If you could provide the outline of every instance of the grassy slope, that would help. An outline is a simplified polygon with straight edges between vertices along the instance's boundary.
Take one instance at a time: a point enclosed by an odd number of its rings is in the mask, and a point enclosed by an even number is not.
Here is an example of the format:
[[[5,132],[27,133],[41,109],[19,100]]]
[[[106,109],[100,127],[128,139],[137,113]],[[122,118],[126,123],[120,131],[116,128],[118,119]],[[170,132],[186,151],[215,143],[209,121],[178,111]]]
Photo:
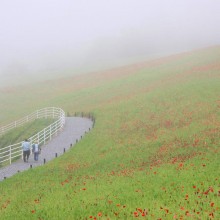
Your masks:
[[[220,104],[219,92],[220,62],[220,47],[179,55],[149,63],[136,65],[106,72],[102,74],[97,73],[69,78],[62,81],[49,81],[44,84],[36,85],[36,90],[32,89],[32,94],[28,93],[28,86],[23,90],[1,91],[5,95],[0,98],[7,103],[0,110],[4,113],[0,121],[6,122],[8,118],[15,118],[15,113],[9,111],[16,102],[17,117],[24,111],[23,106],[28,106],[25,111],[31,111],[49,105],[59,106],[71,113],[78,111],[92,111],[96,116],[96,126],[86,137],[66,154],[42,167],[19,174],[0,183],[0,216],[5,219],[85,219],[91,216],[104,219],[111,218],[130,219],[137,215],[146,215],[148,219],[182,219],[188,218],[199,219],[219,218],[220,207],[219,196],[220,192],[219,178],[220,174],[219,149],[220,138],[219,134],[220,116],[219,110]]]
[[[0,144],[0,148],[8,146],[8,145],[18,143],[25,140],[25,139],[30,137],[42,130],[51,124],[56,120],[52,119],[38,119],[34,121],[27,123],[20,127],[15,128],[9,131],[0,137],[1,141]]]

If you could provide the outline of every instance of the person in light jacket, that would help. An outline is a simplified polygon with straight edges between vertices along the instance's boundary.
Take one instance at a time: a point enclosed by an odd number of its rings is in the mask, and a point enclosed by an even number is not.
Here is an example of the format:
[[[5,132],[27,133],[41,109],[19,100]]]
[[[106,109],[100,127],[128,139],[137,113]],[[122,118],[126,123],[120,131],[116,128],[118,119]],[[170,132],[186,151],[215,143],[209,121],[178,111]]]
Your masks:
[[[26,138],[25,140],[22,144],[23,154],[23,158],[24,162],[28,162],[28,161],[30,154],[30,149],[31,147],[30,143]]]
[[[34,154],[34,160],[37,161],[38,161],[38,157],[40,152],[40,148],[38,143],[37,142],[33,144],[32,147],[32,151]]]

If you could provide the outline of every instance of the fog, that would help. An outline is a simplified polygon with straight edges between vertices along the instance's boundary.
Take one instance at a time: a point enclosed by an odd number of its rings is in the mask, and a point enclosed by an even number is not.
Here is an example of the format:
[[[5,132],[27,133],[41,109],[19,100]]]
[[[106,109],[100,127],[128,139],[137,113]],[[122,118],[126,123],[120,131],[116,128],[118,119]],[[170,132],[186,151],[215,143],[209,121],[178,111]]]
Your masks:
[[[1,81],[6,77],[17,75],[32,75],[41,73],[54,74],[61,73],[64,69],[70,70],[71,74],[108,68],[112,67],[136,62],[194,49],[216,45],[220,44],[220,0],[113,0],[109,1],[97,0],[62,0],[0,0],[0,69]]]

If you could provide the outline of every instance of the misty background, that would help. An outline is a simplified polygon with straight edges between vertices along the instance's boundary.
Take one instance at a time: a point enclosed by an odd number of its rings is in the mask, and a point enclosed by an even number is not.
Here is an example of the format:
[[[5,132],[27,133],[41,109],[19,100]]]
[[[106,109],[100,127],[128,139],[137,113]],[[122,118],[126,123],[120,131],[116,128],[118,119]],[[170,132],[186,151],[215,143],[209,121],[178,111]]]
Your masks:
[[[133,63],[164,56],[171,54],[220,44],[220,0],[214,0],[113,0],[109,1],[97,0],[10,0],[0,0],[0,84],[6,83],[8,79],[18,77],[24,77],[36,79],[40,76],[46,79],[48,77],[75,74],[94,71]]]

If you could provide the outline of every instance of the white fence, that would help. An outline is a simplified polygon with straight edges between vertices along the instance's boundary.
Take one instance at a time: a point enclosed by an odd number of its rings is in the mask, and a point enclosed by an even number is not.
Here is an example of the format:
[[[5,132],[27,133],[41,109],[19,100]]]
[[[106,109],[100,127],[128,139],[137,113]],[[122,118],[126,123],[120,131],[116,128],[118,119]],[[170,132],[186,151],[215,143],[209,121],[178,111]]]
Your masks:
[[[47,143],[45,142],[51,139],[54,134],[57,134],[58,131],[62,129],[65,123],[65,113],[62,109],[53,107],[49,107],[47,108],[41,109],[21,119],[1,128],[0,128],[2,132],[1,134],[14,128],[22,125],[26,123],[34,120],[40,118],[59,118],[55,122],[50,125],[28,139],[32,146],[32,143],[36,142],[40,145]],[[21,148],[22,142],[20,142],[0,149],[0,165],[8,161],[11,165],[13,159],[17,159],[23,155],[22,146]]]

